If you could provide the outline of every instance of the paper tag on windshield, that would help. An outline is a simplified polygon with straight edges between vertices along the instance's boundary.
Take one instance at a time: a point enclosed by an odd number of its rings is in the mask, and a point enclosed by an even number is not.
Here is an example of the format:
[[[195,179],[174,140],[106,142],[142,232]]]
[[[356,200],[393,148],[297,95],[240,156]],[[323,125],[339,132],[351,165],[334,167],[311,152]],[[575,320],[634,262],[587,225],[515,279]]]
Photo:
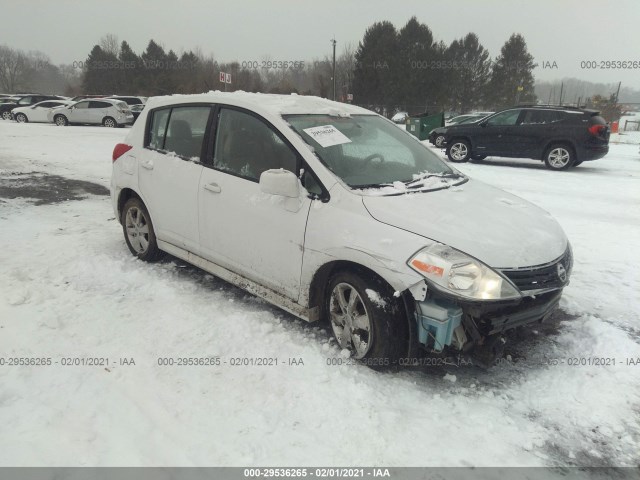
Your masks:
[[[352,141],[332,125],[324,125],[326,126],[321,126],[304,129],[303,131],[310,136],[323,147],[328,147],[341,144],[350,143]]]

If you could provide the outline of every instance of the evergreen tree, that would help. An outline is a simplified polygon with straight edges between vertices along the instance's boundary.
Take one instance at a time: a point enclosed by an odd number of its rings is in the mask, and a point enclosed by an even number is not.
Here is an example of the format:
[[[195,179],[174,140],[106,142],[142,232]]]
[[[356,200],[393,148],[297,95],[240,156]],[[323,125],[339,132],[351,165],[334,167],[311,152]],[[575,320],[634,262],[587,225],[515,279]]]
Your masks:
[[[523,36],[519,34],[513,34],[503,46],[500,54],[493,64],[487,94],[488,103],[495,108],[501,108],[527,102],[531,103],[535,101],[533,70],[536,65],[533,61],[533,56],[529,53]]]
[[[419,23],[414,15],[399,32],[397,46],[400,60],[399,67],[396,71],[396,81],[398,86],[394,100],[411,106],[415,109],[419,109],[418,106],[423,106],[425,110],[437,103],[442,86],[443,66],[438,61],[438,50],[431,31],[426,24]]]
[[[451,73],[447,82],[449,86],[451,107],[460,113],[464,113],[484,105],[484,97],[491,71],[491,64],[488,51],[481,45],[476,34],[470,33],[463,38],[453,41],[446,52],[447,64],[451,64]]]
[[[114,66],[118,59],[114,54],[106,52],[98,45],[95,45],[91,51],[85,63],[84,68],[85,73],[83,83],[84,91],[90,94],[104,94],[108,95],[113,94],[118,90],[118,80],[116,70]]]
[[[398,97],[397,86],[397,68],[398,64],[397,45],[397,33],[394,26],[388,20],[374,24],[366,30],[364,37],[355,54],[356,64],[353,83],[354,102],[358,104],[381,104],[393,101]]]
[[[123,41],[120,46],[119,56],[118,57],[120,68],[118,87],[118,92],[125,92],[128,94],[138,94],[139,92],[142,81],[141,76],[142,76],[141,61],[137,54],[135,54],[127,42]]]
[[[142,73],[141,77],[142,81],[141,90],[147,95],[161,95],[174,93],[166,90],[165,86],[166,82],[164,79],[163,74],[167,67],[167,55],[162,47],[153,40],[150,40],[146,49],[141,55]]]

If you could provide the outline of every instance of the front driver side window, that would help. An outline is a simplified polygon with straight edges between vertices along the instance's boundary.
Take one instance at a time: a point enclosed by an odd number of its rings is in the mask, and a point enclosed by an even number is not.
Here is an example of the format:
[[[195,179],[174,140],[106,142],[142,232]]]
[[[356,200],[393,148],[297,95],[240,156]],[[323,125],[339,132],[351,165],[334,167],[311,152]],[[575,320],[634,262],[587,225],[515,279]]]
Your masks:
[[[214,167],[240,176],[251,180],[258,181],[262,172],[271,169],[281,168],[296,173],[297,156],[276,132],[265,123],[256,117],[243,112],[231,109],[223,108],[220,112],[218,123],[214,160]]]
[[[517,121],[520,114],[521,110],[509,110],[495,115],[487,121],[488,125],[497,126],[510,126],[515,125]]]

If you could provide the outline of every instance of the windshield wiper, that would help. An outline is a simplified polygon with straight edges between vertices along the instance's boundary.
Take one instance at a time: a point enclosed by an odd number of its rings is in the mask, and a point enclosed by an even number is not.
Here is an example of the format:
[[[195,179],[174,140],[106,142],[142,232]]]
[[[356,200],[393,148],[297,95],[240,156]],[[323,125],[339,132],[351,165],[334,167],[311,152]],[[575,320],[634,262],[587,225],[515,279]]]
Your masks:
[[[463,175],[458,173],[450,172],[452,173],[440,174],[435,174],[433,173],[425,174],[414,180],[404,182],[408,188],[416,187],[427,178],[431,178],[435,177],[444,179],[453,178],[467,178]]]

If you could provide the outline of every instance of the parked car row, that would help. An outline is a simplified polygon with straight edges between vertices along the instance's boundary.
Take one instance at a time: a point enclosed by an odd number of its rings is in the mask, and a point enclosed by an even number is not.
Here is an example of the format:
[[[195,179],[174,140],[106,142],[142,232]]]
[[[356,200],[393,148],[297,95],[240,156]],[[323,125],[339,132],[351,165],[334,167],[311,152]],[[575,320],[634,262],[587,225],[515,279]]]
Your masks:
[[[471,160],[482,160],[488,156],[496,156],[542,160],[549,169],[562,170],[579,165],[583,162],[603,158],[608,152],[610,131],[607,124],[598,111],[572,107],[527,105],[509,108],[479,119],[433,130],[428,138],[436,147],[446,148],[446,156],[453,162],[465,162]]]
[[[147,97],[129,96],[81,96],[70,99],[53,95],[23,94],[11,97],[3,96],[4,102],[0,102],[0,117],[5,120],[14,120],[20,123],[38,122],[51,123],[61,126],[78,124],[87,125],[102,125],[106,127],[120,127],[133,124],[144,107]]]

